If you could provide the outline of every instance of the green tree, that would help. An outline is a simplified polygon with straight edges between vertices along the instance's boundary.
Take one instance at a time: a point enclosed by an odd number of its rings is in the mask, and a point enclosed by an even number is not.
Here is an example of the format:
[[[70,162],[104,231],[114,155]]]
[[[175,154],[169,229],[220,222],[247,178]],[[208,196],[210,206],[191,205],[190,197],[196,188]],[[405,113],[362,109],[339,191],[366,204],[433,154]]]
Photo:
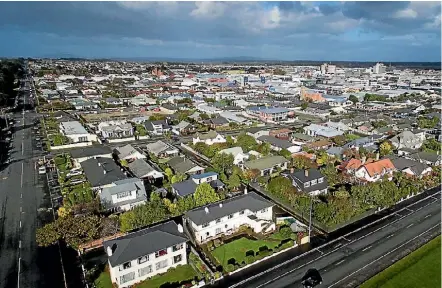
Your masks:
[[[257,152],[258,152],[263,155],[265,156],[269,155],[271,151],[271,147],[269,143],[261,143],[257,148]]]
[[[233,146],[234,145],[234,141],[232,137],[233,136],[228,135],[226,138],[226,142],[229,147]]]
[[[255,138],[251,136],[244,133],[241,133],[241,134],[237,136],[237,140],[236,144],[243,149],[244,152],[248,152],[252,150],[256,150],[257,145],[258,146],[256,141]]]
[[[326,178],[328,183],[330,186],[334,186],[340,182],[340,178],[338,173],[336,169],[332,163],[329,163],[320,169],[321,174]]]
[[[347,141],[345,136],[343,135],[339,135],[334,137],[333,136],[332,141],[338,146],[343,146],[346,142]]]
[[[288,200],[290,194],[296,193],[296,190],[292,184],[292,182],[288,178],[281,176],[277,176],[270,180],[270,181],[267,186],[267,189],[270,193],[283,199]]]
[[[358,98],[354,95],[350,95],[348,99],[349,100],[355,104],[359,102]]]
[[[429,138],[424,141],[422,146],[422,150],[428,152],[434,153],[441,152],[441,143],[437,141],[437,140],[433,138]]]
[[[303,102],[301,105],[301,110],[306,110],[308,107],[308,103],[307,102]]]
[[[164,170],[164,174],[166,175],[169,180],[171,180],[174,174],[173,173],[172,169],[171,168],[167,168]]]
[[[379,121],[372,122],[372,126],[377,129],[377,128],[381,128],[387,126],[388,123],[387,122],[383,120],[379,120]]]
[[[233,164],[234,158],[232,154],[228,153],[217,153],[211,160],[212,165],[215,170],[219,173],[223,173],[230,172],[233,166]]]
[[[134,229],[144,227],[163,220],[168,218],[171,215],[166,206],[157,193],[152,193],[150,201],[143,205],[136,206],[132,210],[125,212],[120,215],[120,228],[122,232],[127,232]]]
[[[387,141],[382,142],[379,147],[380,155],[381,156],[383,156],[391,154],[393,149],[392,145]]]
[[[295,156],[297,157],[293,157],[292,163],[294,168],[297,169],[308,169],[313,167],[314,165],[311,160],[306,157],[302,156]]]
[[[286,149],[282,149],[279,153],[279,155],[280,155],[290,160],[291,158],[292,153]]]
[[[221,200],[219,196],[211,186],[207,183],[203,183],[198,185],[194,194],[194,198],[196,206],[201,206]]]
[[[171,180],[169,181],[173,184],[184,181],[185,179],[186,181],[187,176],[184,174],[177,174],[173,176],[172,176]]]
[[[319,150],[316,155],[316,163],[320,166],[327,164],[329,160],[329,156],[325,150]]]
[[[229,180],[228,178],[228,188],[232,190],[237,188],[240,187],[241,183],[240,178],[237,174],[235,174],[231,176]]]

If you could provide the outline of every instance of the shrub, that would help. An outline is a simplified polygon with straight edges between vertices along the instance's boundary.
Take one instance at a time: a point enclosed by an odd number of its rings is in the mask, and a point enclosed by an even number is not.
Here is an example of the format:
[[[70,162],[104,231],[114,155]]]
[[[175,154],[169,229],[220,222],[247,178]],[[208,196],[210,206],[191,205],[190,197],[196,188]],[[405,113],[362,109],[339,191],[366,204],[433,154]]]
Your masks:
[[[262,254],[262,252],[267,251],[268,251],[268,247],[266,246],[261,246],[259,249],[260,254]]]
[[[213,243],[216,248],[218,248],[221,244],[222,246],[222,244],[221,240],[217,239],[215,239]]]
[[[226,268],[227,273],[228,272],[231,272],[235,270],[235,266],[232,264],[228,264]]]
[[[236,263],[236,259],[235,258],[231,258],[226,262],[229,264],[235,265]]]
[[[249,250],[247,251],[246,252],[246,257],[249,256],[255,256],[255,252],[253,250]]]
[[[290,237],[292,233],[292,231],[290,227],[286,226],[280,228],[279,232],[282,237],[286,239],[290,238]]]
[[[218,279],[222,276],[221,272],[217,271],[214,273],[214,278],[217,279]]]
[[[207,242],[207,247],[209,251],[215,250],[214,249],[213,245],[214,247],[214,245],[212,241],[208,241],[210,242]]]
[[[255,261],[255,257],[253,255],[250,255],[246,256],[246,263],[249,264],[253,263]]]

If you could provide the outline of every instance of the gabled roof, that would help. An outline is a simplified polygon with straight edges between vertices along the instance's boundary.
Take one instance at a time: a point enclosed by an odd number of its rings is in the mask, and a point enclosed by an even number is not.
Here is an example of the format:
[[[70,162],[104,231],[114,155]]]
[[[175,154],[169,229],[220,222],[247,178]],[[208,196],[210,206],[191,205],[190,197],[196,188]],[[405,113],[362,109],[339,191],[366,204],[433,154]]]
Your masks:
[[[264,135],[259,137],[256,139],[262,142],[270,143],[273,146],[284,149],[290,148],[291,147],[296,145],[286,140],[281,139],[271,136]]]
[[[376,175],[381,175],[384,170],[393,170],[396,168],[395,167],[391,161],[391,160],[387,158],[378,161],[362,165],[364,166],[361,167],[363,167],[367,170],[368,174],[372,177]]]
[[[244,166],[249,169],[256,169],[261,170],[268,169],[280,164],[287,163],[288,161],[287,159],[282,156],[267,156],[269,157],[265,157],[258,159],[254,160],[245,162]]]
[[[105,250],[109,247],[113,250],[113,254],[109,258],[110,264],[114,267],[143,256],[151,254],[163,249],[186,242],[188,240],[184,233],[179,233],[177,224],[173,221],[167,222],[129,234],[113,240],[105,241],[103,244]]]
[[[396,169],[400,171],[404,170],[408,168],[416,175],[421,175],[423,171],[425,171],[429,166],[423,163],[409,159],[407,159],[402,157],[398,157],[396,158],[392,158],[391,161]]]
[[[193,222],[197,225],[199,225],[210,222],[228,215],[248,209],[254,212],[260,211],[260,210],[274,206],[274,204],[261,196],[253,192],[251,192],[237,197],[229,198],[229,199],[205,206],[194,209],[185,213],[185,217],[189,218]],[[206,213],[205,208],[207,207],[209,213]]]
[[[90,157],[109,154],[112,154],[112,151],[110,147],[105,145],[92,145],[94,146],[90,146],[75,148],[69,151],[73,159],[77,158]]]
[[[128,167],[132,172],[133,174],[139,178],[143,178],[147,176],[150,173],[154,171],[160,172],[156,170],[144,160],[142,159],[136,159],[136,160],[130,163],[128,163]]]
[[[167,163],[176,173],[180,173],[183,174],[185,173],[191,169],[198,166],[197,164],[196,164],[192,161],[184,157],[177,156],[169,160]]]
[[[144,184],[140,179],[136,178],[130,178],[121,180],[114,182],[115,186],[107,187],[103,188],[100,194],[100,198],[103,205],[107,210],[114,207],[120,207],[120,206],[143,201],[147,201],[147,197]],[[113,203],[112,199],[112,195],[116,195],[123,192],[127,192],[129,191],[136,191],[136,198],[120,202]]]
[[[119,180],[126,179],[126,175],[125,175],[111,158],[96,157],[96,159],[92,158],[82,162],[81,165],[84,171],[87,180],[91,183],[92,187],[96,187],[110,184],[114,182]]]
[[[218,153],[220,154],[222,153],[234,155],[232,156],[235,157],[239,154],[244,154],[243,151],[244,150],[240,147],[232,147],[230,148],[224,149],[219,151]]]
[[[173,189],[174,189],[179,196],[184,197],[192,194],[196,191],[197,185],[192,179],[189,179],[184,181],[172,184]]]
[[[138,152],[139,153],[142,155],[142,158],[145,158],[145,156],[134,148],[132,145],[128,144],[127,145],[120,147],[115,148],[114,150],[116,155],[121,159],[125,158],[129,156]]]
[[[195,138],[199,138],[200,140],[204,140],[213,139],[217,137],[218,135],[219,134],[215,131],[212,130],[204,134],[200,133],[197,133]]]

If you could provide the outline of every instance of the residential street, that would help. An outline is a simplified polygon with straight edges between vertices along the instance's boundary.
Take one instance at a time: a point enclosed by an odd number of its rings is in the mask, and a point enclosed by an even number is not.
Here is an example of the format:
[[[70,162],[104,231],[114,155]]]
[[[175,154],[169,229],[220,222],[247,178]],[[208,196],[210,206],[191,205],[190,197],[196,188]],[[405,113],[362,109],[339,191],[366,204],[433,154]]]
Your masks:
[[[300,280],[308,269],[315,268],[319,270],[323,279],[323,283],[316,287],[354,287],[367,278],[381,270],[402,252],[409,253],[425,242],[441,233],[440,222],[441,217],[440,192],[434,196],[427,198],[392,215],[387,223],[380,227],[370,227],[341,238],[334,242],[324,246],[298,259],[293,259],[278,265],[268,270],[250,277],[230,287],[251,287],[255,288],[264,287],[280,288],[285,287],[302,287]]]
[[[47,209],[50,205],[49,198],[45,184],[44,175],[39,176],[35,168],[35,163],[38,157],[38,152],[34,148],[32,131],[33,121],[37,114],[32,111],[14,113],[15,127],[15,132],[12,139],[13,143],[11,155],[11,163],[0,171],[0,287],[27,287],[31,288],[38,287],[61,287],[62,283],[60,261],[57,247],[45,248],[37,248],[35,234],[36,229],[52,219],[52,211]],[[19,100],[25,105],[29,95]]]

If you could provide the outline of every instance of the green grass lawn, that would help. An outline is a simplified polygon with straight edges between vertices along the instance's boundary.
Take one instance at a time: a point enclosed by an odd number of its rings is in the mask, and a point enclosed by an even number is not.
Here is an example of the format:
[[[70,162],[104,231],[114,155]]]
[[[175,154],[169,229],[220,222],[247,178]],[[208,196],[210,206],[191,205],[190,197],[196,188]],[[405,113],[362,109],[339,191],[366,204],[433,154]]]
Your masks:
[[[246,257],[246,251],[252,250],[258,252],[260,247],[265,246],[272,250],[280,244],[279,239],[275,241],[263,240],[251,240],[244,237],[226,244],[224,244],[212,251],[213,255],[220,264],[225,268],[228,264],[228,260],[232,258],[236,259],[236,263],[241,263]]]
[[[109,272],[105,271],[104,270],[94,282],[97,288],[112,288],[112,284]]]
[[[412,288],[416,287],[423,288],[430,288],[441,287],[441,279],[440,275],[441,267],[441,236],[440,236],[425,245],[367,281],[360,288],[375,288],[379,287],[386,288]]]
[[[183,281],[192,281],[197,274],[195,270],[189,265],[181,265],[167,271],[166,273],[160,275],[156,275],[145,281],[144,281],[134,287],[141,288],[157,288],[166,283],[173,283],[177,282],[179,283]]]

